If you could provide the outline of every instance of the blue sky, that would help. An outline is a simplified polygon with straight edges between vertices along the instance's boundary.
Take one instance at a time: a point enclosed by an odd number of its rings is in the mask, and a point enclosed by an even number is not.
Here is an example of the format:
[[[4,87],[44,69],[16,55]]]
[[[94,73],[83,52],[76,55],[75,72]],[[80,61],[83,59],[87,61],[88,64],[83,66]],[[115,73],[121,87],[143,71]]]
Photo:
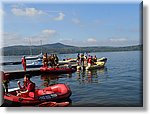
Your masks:
[[[30,45],[30,40],[32,45],[40,45],[40,41],[41,39],[43,44],[48,44],[60,42],[61,43],[77,46],[124,46],[140,44],[140,2],[135,3],[110,3],[112,4],[106,3],[73,3],[75,4],[63,3],[60,4],[56,3],[4,3],[3,6],[3,36],[4,40],[3,42],[4,46],[19,45]]]

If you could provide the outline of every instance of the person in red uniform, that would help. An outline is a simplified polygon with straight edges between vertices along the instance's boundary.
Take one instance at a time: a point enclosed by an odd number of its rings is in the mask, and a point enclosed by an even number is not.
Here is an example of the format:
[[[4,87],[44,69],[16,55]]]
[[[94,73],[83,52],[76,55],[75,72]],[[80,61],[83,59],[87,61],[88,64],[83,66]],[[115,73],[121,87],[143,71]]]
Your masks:
[[[23,56],[22,60],[22,64],[23,66],[25,72],[26,70],[26,61],[25,56]]]
[[[89,68],[92,64],[92,59],[90,55],[89,56],[87,60],[87,61]]]
[[[34,92],[35,90],[35,83],[34,83],[30,80],[30,76],[31,75],[27,74],[24,76],[24,81],[26,82],[26,86],[24,91],[21,91],[17,92],[17,96],[28,96],[29,92]],[[21,87],[20,82],[18,82],[18,86]]]

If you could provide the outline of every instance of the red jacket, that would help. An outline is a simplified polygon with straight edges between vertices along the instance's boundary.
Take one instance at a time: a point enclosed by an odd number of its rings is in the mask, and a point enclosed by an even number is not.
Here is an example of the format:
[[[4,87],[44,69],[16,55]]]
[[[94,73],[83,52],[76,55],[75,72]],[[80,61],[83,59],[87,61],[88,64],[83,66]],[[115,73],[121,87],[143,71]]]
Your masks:
[[[92,58],[88,58],[87,62],[90,63],[92,63]]]

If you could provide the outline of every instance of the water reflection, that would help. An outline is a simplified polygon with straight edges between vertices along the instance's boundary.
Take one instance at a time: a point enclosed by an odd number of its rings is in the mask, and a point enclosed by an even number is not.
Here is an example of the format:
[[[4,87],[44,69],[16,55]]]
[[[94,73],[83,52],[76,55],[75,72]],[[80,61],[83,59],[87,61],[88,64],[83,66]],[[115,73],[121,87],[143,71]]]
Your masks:
[[[100,83],[101,79],[100,77],[108,78],[107,68],[105,67],[101,69],[91,70],[85,71],[81,70],[77,71],[77,79],[80,85],[81,84],[87,84],[96,83]]]
[[[55,74],[43,74],[45,75],[41,75],[41,80],[43,80],[43,84],[42,82],[41,86],[47,87],[51,85],[53,85],[59,83],[59,78],[72,78],[72,74],[63,74],[59,75]]]
[[[57,84],[60,77],[58,76],[60,75],[49,75],[43,74],[45,75],[41,75],[41,80],[43,80],[43,82],[41,86],[47,87],[51,85]]]

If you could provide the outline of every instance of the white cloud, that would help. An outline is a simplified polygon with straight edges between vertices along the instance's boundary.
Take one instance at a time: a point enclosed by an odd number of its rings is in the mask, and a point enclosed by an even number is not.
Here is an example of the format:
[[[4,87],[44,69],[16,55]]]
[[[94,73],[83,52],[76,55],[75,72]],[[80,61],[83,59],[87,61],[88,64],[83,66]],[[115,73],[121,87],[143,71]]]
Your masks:
[[[80,24],[81,23],[80,19],[76,18],[74,18],[73,17],[72,22],[76,24]]]
[[[96,46],[97,44],[97,40],[93,38],[91,38],[84,40],[77,40],[76,38],[72,39],[67,38],[69,39],[66,38],[64,39],[59,40],[59,42],[70,45],[77,46],[82,46],[80,47],[89,46]]]
[[[79,25],[77,26],[84,28],[82,27],[86,27],[84,23],[78,18],[72,18],[72,20],[71,20],[74,24]]]
[[[11,11],[14,15],[19,16],[26,16],[31,17],[43,15],[47,16],[48,19],[49,17],[54,21],[60,21],[64,19],[65,15],[65,14],[59,11],[45,11],[39,10],[35,8],[31,7],[33,8],[26,8],[18,7],[16,4],[14,7],[13,5]]]
[[[14,15],[19,16],[30,16],[28,17],[34,16],[46,14],[46,13],[41,10],[38,10],[34,8],[24,8],[26,9],[18,8],[15,7],[11,9],[11,11]]]
[[[112,42],[126,42],[128,40],[125,38],[110,38],[109,40]]]
[[[29,39],[31,41],[31,45],[40,45],[40,40],[42,40],[42,44],[46,44],[51,43],[57,40],[55,36],[57,36],[57,34],[56,30],[49,29],[45,29],[43,30],[37,34],[33,36],[25,36],[15,33],[2,33],[2,37],[3,39],[2,43],[4,47],[8,46],[17,45],[30,45]]]
[[[56,30],[46,29],[44,30],[42,30],[42,34],[47,35],[52,35],[56,34]]]
[[[53,19],[56,21],[60,21],[64,19],[65,14],[61,12],[60,11],[58,16]]]
[[[3,38],[2,44],[5,48],[7,46],[18,45],[26,45],[26,41],[25,38],[18,34],[14,33],[9,33],[6,32],[2,33],[2,40]]]
[[[57,31],[52,29],[45,29],[43,30],[38,34],[31,37],[32,44],[35,45],[39,44],[40,40],[42,40],[42,44],[46,44],[51,43],[57,40],[56,38],[57,34]]]
[[[97,40],[93,38],[90,38],[86,40],[88,41],[86,42],[91,43],[96,43],[97,41]]]

